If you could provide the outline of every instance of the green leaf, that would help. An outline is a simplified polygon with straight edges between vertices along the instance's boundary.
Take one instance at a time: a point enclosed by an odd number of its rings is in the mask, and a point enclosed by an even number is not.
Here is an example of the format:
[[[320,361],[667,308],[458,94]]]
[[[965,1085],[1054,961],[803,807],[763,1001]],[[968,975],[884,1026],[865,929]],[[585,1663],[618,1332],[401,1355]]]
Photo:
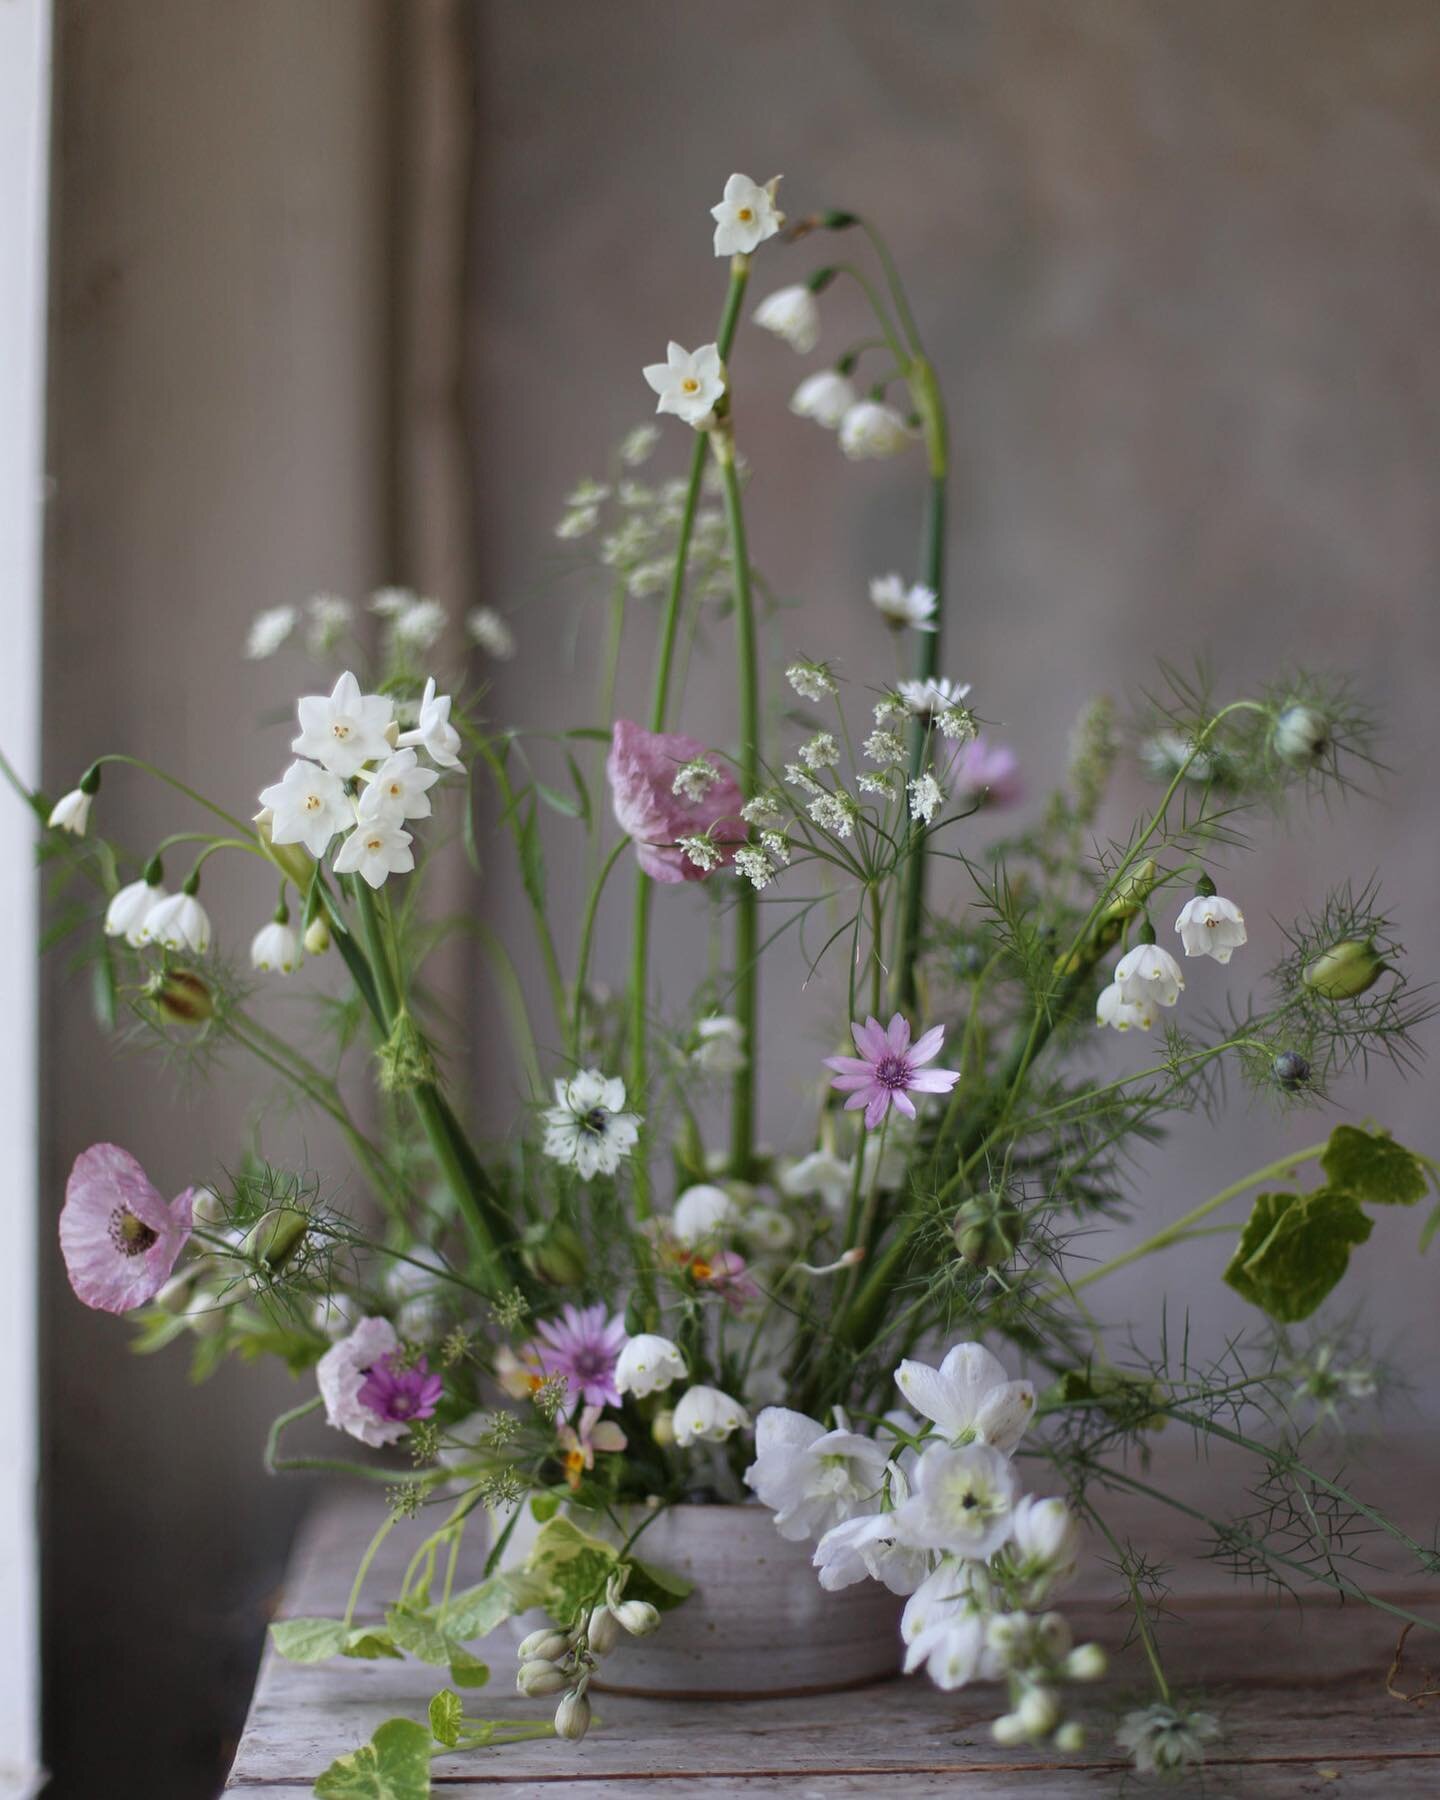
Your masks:
[[[581,1608],[601,1590],[618,1560],[614,1547],[582,1531],[568,1518],[560,1514],[541,1527],[523,1570],[544,1588],[541,1603],[559,1623],[570,1624]]]
[[[588,829],[593,820],[593,808],[587,783],[574,755],[566,751],[566,761],[579,804],[581,819]]]
[[[537,780],[534,785],[539,796],[551,809],[567,817],[578,820],[583,816],[581,807],[576,800]]]
[[[1440,1229],[1440,1206],[1437,1206],[1425,1223],[1420,1235],[1418,1248],[1422,1254],[1428,1249],[1430,1243]]]
[[[1323,1188],[1308,1194],[1260,1193],[1224,1277],[1240,1295],[1281,1323],[1293,1323],[1307,1318],[1336,1286],[1348,1267],[1351,1248],[1369,1238],[1373,1225],[1352,1194]]]
[[[681,1604],[693,1590],[693,1584],[672,1572],[632,1558],[630,1562],[630,1574],[624,1589],[624,1598],[645,1601],[663,1612]]]
[[[343,1621],[311,1617],[277,1621],[270,1625],[270,1636],[277,1653],[288,1660],[298,1663],[318,1663],[340,1655],[350,1630]]]
[[[361,1626],[352,1628],[347,1637],[342,1652],[344,1656],[359,1660],[378,1660],[384,1658],[403,1660],[402,1652],[397,1649],[389,1633],[375,1626]]]
[[[456,1686],[471,1689],[483,1687],[488,1683],[490,1676],[489,1666],[453,1639],[447,1639],[450,1671]]]
[[[456,1641],[485,1637],[505,1620],[523,1608],[507,1575],[499,1574],[454,1595],[442,1614],[445,1634]]]
[[[517,829],[516,840],[523,886],[530,903],[538,915],[543,918],[546,910],[545,869],[538,825],[537,809],[532,801]]]
[[[430,1728],[411,1720],[395,1718],[378,1727],[371,1742],[333,1762],[316,1783],[314,1791],[317,1800],[427,1800],[431,1793],[430,1770],[432,1738]]]
[[[530,1508],[532,1515],[537,1522],[543,1524],[547,1522],[557,1514],[562,1504],[562,1496],[553,1492],[536,1494],[530,1501]]]
[[[1347,1192],[1360,1202],[1376,1205],[1413,1205],[1426,1195],[1428,1186],[1423,1167],[1415,1156],[1383,1132],[1370,1133],[1356,1127],[1342,1124],[1334,1129],[1321,1159],[1329,1189]]]
[[[448,1688],[434,1695],[429,1706],[429,1722],[432,1735],[436,1741],[448,1748],[455,1748],[458,1744],[463,1714],[463,1704],[458,1695]]]
[[[433,1666],[445,1666],[450,1660],[450,1651],[444,1635],[429,1618],[399,1606],[391,1606],[386,1612],[386,1622],[390,1633],[399,1648],[417,1659]]]

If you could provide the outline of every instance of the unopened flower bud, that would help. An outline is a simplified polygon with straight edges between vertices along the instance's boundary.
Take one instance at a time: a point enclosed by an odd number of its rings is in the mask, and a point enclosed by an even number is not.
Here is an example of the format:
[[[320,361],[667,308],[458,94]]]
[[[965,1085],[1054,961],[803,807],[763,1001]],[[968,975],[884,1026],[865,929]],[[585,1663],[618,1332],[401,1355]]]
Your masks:
[[[238,1247],[239,1253],[253,1263],[264,1262],[270,1269],[278,1271],[291,1259],[305,1237],[308,1221],[306,1215],[293,1208],[276,1208],[267,1211],[245,1235]]]
[[[1357,997],[1373,986],[1387,967],[1373,940],[1350,939],[1342,941],[1325,950],[1306,967],[1302,976],[1303,984],[1325,999],[1338,1000]]]
[[[217,1336],[224,1330],[226,1323],[226,1309],[215,1292],[207,1287],[196,1291],[184,1309],[184,1316],[189,1327],[198,1337],[209,1338]]]
[[[1002,1190],[993,1190],[988,1194],[972,1198],[958,1210],[951,1230],[960,1255],[975,1268],[992,1268],[1006,1263],[1017,1248],[1022,1232],[1022,1216],[1020,1210]]]
[[[550,1661],[536,1659],[521,1664],[517,1674],[517,1688],[520,1693],[531,1698],[547,1697],[564,1690],[572,1678]]]
[[[1154,859],[1148,858],[1126,874],[1116,886],[1110,902],[1101,917],[1102,921],[1131,918],[1141,911],[1157,880],[1159,871]]]
[[[198,1026],[213,1018],[214,1006],[210,988],[204,980],[192,971],[173,968],[156,975],[148,985],[146,991],[148,997],[165,1019],[173,1023]]]
[[[1287,708],[1277,719],[1272,736],[1273,749],[1281,759],[1297,767],[1312,767],[1322,759],[1332,742],[1329,727],[1322,716],[1309,707],[1297,704]]]
[[[662,1448],[668,1448],[675,1443],[674,1416],[673,1409],[666,1408],[657,1413],[651,1425],[651,1436],[656,1445]]]
[[[561,1660],[571,1649],[570,1635],[557,1631],[553,1626],[545,1626],[529,1634],[518,1646],[517,1657],[521,1665],[535,1660],[553,1662]]]
[[[1038,1685],[1026,1688],[1015,1714],[1023,1722],[1027,1737],[1033,1740],[1047,1737],[1060,1722],[1061,1714],[1059,1703],[1053,1690]]]
[[[1107,1655],[1099,1644],[1091,1642],[1079,1646],[1070,1652],[1064,1663],[1064,1672],[1071,1679],[1083,1682],[1095,1681],[1103,1677],[1108,1665]]]
[[[323,915],[318,915],[306,926],[303,937],[304,950],[308,956],[318,956],[325,953],[331,946],[331,934],[328,922]]]
[[[1312,1073],[1311,1065],[1303,1055],[1294,1051],[1286,1051],[1275,1057],[1271,1068],[1277,1084],[1286,1092],[1298,1092],[1309,1085]]]
[[[168,1279],[156,1295],[153,1304],[162,1309],[178,1316],[186,1310],[195,1282],[202,1270],[202,1262],[193,1261]]]
[[[522,1259],[535,1277],[548,1285],[559,1287],[582,1286],[589,1270],[585,1246],[573,1227],[562,1222],[538,1223],[527,1229],[522,1246]]]
[[[660,1627],[661,1615],[654,1605],[646,1601],[632,1600],[623,1602],[612,1609],[613,1615],[625,1632],[633,1636],[641,1637],[650,1635]]]
[[[192,1206],[192,1221],[196,1226],[215,1227],[224,1225],[228,1217],[225,1204],[213,1188],[206,1187],[198,1190]]]
[[[267,806],[255,816],[256,834],[261,850],[292,883],[300,894],[308,893],[315,871],[315,861],[300,844],[276,845],[272,838],[273,811]]]
[[[1086,1735],[1083,1725],[1077,1721],[1071,1720],[1061,1725],[1054,1735],[1054,1746],[1063,1754],[1076,1754],[1084,1749]]]
[[[615,1615],[607,1605],[596,1606],[591,1614],[586,1634],[588,1649],[594,1656],[601,1657],[609,1654],[618,1642],[621,1635],[621,1629]]]
[[[991,1724],[991,1735],[995,1742],[1002,1747],[1014,1747],[1026,1742],[1029,1735],[1025,1722],[1018,1711],[999,1716]]]
[[[591,1710],[588,1700],[583,1693],[576,1691],[566,1695],[557,1709],[554,1722],[557,1737],[569,1741],[579,1741],[587,1734],[591,1721]]]

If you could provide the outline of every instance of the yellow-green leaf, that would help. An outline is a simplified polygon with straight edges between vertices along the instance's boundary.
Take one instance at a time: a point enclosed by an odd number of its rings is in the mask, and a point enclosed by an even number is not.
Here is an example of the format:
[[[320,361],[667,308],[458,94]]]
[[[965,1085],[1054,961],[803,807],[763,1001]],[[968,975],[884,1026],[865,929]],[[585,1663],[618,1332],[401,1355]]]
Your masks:
[[[333,1762],[316,1783],[314,1791],[317,1800],[429,1800],[432,1735],[429,1727],[408,1719],[392,1719],[377,1729],[371,1742]]]
[[[1308,1194],[1260,1193],[1224,1277],[1243,1297],[1281,1323],[1295,1323],[1311,1315],[1346,1273],[1352,1247],[1368,1239],[1372,1223],[1352,1194],[1323,1188]]]
[[[1415,1156],[1383,1132],[1371,1133],[1343,1123],[1334,1129],[1321,1159],[1329,1189],[1347,1192],[1363,1203],[1385,1205],[1413,1205],[1425,1196],[1428,1185],[1423,1167]]]

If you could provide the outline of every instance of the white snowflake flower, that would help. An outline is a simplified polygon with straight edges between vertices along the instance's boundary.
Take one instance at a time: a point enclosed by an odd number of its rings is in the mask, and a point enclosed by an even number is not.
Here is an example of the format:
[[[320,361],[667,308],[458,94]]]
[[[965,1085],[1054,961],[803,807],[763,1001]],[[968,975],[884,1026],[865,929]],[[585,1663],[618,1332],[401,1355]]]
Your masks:
[[[296,761],[291,764],[280,782],[263,789],[259,795],[260,804],[271,811],[270,831],[273,842],[279,845],[302,844],[316,860],[323,857],[335,833],[349,829],[355,817],[341,777],[309,761]]]
[[[787,682],[800,697],[816,703],[833,696],[838,692],[837,684],[825,666],[807,661],[796,661],[785,670]]]
[[[937,628],[935,618],[937,595],[932,589],[918,583],[907,586],[900,574],[894,573],[870,580],[869,591],[870,602],[893,629],[909,628],[933,633]]]
[[[799,417],[811,420],[826,429],[837,430],[842,421],[856,406],[858,398],[855,388],[849,379],[835,370],[822,370],[808,376],[799,385],[789,403],[790,411]]]
[[[911,434],[901,414],[891,405],[871,400],[860,400],[846,412],[839,424],[840,449],[851,460],[884,458],[903,450],[911,440]]]
[[[252,621],[247,638],[244,653],[247,659],[262,660],[274,655],[290,637],[297,623],[298,613],[294,606],[284,605],[260,611]]]
[[[821,793],[810,801],[808,808],[811,818],[823,829],[842,840],[849,838],[853,834],[857,813],[855,802],[847,793]]]
[[[339,677],[330,695],[301,697],[297,707],[301,731],[291,744],[296,755],[312,758],[340,779],[354,777],[367,762],[384,758],[391,748],[387,733],[395,710],[390,699],[377,695],[363,695],[355,675],[348,670]]]
[[[1235,903],[1218,895],[1197,895],[1184,905],[1174,925],[1187,957],[1210,955],[1221,965],[1228,964],[1234,950],[1247,944],[1247,933],[1243,915]]]
[[[723,1391],[700,1384],[687,1390],[674,1410],[673,1425],[676,1443],[686,1448],[696,1442],[723,1442],[736,1431],[750,1428],[749,1416],[743,1406]]]
[[[1154,944],[1140,944],[1123,956],[1115,968],[1114,982],[1123,1001],[1132,1004],[1174,1007],[1185,984],[1180,964],[1169,953]]]
[[[911,816],[927,827],[931,824],[936,813],[944,803],[944,792],[932,773],[926,772],[908,784]]]
[[[637,1142],[642,1119],[638,1114],[625,1111],[626,1094],[624,1081],[617,1077],[607,1078],[593,1068],[554,1082],[555,1104],[542,1114],[545,1155],[562,1164],[575,1167],[582,1179],[589,1180],[598,1174],[612,1175]]]
[[[1148,1032],[1154,1027],[1156,1013],[1148,1001],[1131,1002],[1124,999],[1118,984],[1112,981],[1098,996],[1096,1006],[1096,1024],[1101,1027],[1110,1027],[1122,1033],[1134,1027]]]
[[[183,891],[159,901],[153,906],[145,922],[145,939],[173,951],[188,951],[202,957],[209,948],[212,938],[212,928],[208,913],[195,895]]]
[[[899,683],[897,693],[910,715],[923,720],[930,719],[941,713],[958,707],[970,693],[970,685],[953,682],[945,678],[931,678],[922,680],[906,680]]]
[[[908,761],[908,754],[901,738],[892,731],[878,728],[862,742],[862,749],[867,757],[883,767],[893,767],[902,765]]]
[[[690,802],[698,802],[704,799],[709,790],[721,780],[721,773],[707,756],[701,755],[683,764],[677,771],[672,782],[672,792]]]
[[[62,830],[78,837],[84,836],[87,831],[94,798],[82,788],[77,787],[61,797],[54,805],[47,818],[47,827]]]
[[[696,429],[708,426],[715,406],[725,391],[724,373],[716,344],[710,343],[690,352],[673,340],[667,345],[667,362],[646,366],[643,371],[644,379],[658,395],[656,412],[673,414]]]
[[[388,819],[381,818],[360,823],[341,844],[334,857],[333,866],[336,874],[358,874],[373,888],[379,890],[391,874],[408,873],[414,869],[412,837],[401,825]]]
[[[672,1341],[658,1334],[640,1333],[628,1339],[621,1352],[615,1367],[615,1386],[621,1394],[642,1398],[667,1388],[676,1381],[685,1379],[688,1373],[683,1355]]]
[[[276,972],[287,975],[300,965],[301,949],[298,935],[287,919],[276,918],[258,930],[252,942],[250,955],[253,968],[263,973]]]
[[[658,444],[660,435],[658,428],[648,422],[634,428],[621,440],[619,451],[620,459],[626,466],[633,467],[643,465],[649,458]]]
[[[799,354],[806,355],[813,351],[819,339],[820,316],[815,297],[807,286],[796,284],[772,292],[754,310],[753,319],[758,326],[777,335]]]
[[[599,521],[599,509],[597,505],[591,504],[572,508],[563,515],[554,527],[554,535],[561,540],[572,541],[587,535],[595,529]]]
[[[735,868],[758,891],[763,890],[774,878],[775,871],[763,849],[752,846],[746,846],[736,851],[734,859]]]
[[[516,643],[514,634],[505,618],[495,609],[487,606],[474,607],[467,613],[465,623],[467,634],[473,644],[491,658],[501,661],[510,660],[516,653]]]
[[[150,883],[142,878],[119,889],[109,902],[104,919],[105,935],[122,936],[131,947],[138,948],[146,941],[145,930],[146,921],[153,907],[168,896],[160,880]]]
[[[816,734],[799,748],[798,754],[802,762],[808,769],[815,771],[836,766],[839,761],[839,749],[837,741],[831,733],[822,731]]]
[[[741,173],[734,173],[726,181],[722,201],[709,210],[716,223],[713,252],[718,256],[749,254],[780,230],[784,222],[784,214],[775,206],[780,175],[762,186]]]

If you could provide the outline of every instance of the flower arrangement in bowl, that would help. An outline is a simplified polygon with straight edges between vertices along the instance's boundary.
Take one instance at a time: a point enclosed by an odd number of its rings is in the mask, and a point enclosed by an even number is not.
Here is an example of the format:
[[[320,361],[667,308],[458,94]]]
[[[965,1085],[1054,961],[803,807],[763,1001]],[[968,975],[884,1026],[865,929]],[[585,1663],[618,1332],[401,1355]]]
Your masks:
[[[141,1350],[188,1341],[201,1376],[227,1356],[279,1356],[310,1391],[270,1432],[268,1467],[345,1469],[388,1486],[344,1616],[275,1625],[278,1652],[301,1661],[405,1655],[449,1672],[424,1721],[391,1721],[377,1735],[397,1793],[426,1793],[435,1750],[587,1732],[592,1684],[692,1693],[743,1691],[757,1644],[791,1647],[763,1686],[815,1689],[905,1668],[947,1688],[994,1683],[999,1742],[1079,1746],[1072,1690],[1105,1668],[1053,1606],[1092,1537],[1113,1559],[1156,1690],[1118,1729],[1140,1770],[1197,1760],[1217,1727],[1166,1679],[1156,1570],[1108,1524],[1111,1499],[1139,1488],[1193,1515],[1191,1499],[1133,1474],[1151,1434],[1170,1426],[1252,1457],[1268,1498],[1262,1520],[1211,1522],[1241,1572],[1367,1597],[1364,1571],[1319,1536],[1337,1507],[1427,1554],[1317,1462],[1312,1427],[1373,1390],[1373,1373],[1335,1338],[1299,1336],[1387,1206],[1415,1207],[1436,1187],[1437,1163],[1371,1124],[1344,1123],[1105,1255],[1103,1235],[1143,1210],[1127,1193],[1127,1152],[1236,1077],[1278,1109],[1320,1108],[1377,1053],[1405,1064],[1429,1003],[1409,986],[1375,889],[1339,889],[1291,925],[1247,1005],[1206,1006],[1207,978],[1248,949],[1240,819],[1343,786],[1371,761],[1368,722],[1342,683],[1295,674],[1223,702],[1178,677],[1132,722],[1101,699],[1078,719],[1069,766],[1025,829],[989,830],[1021,796],[1018,764],[945,660],[945,406],[892,254],[870,221],[839,211],[803,219],[783,240],[862,246],[763,299],[750,317],[810,353],[826,288],[854,282],[875,317],[868,334],[798,386],[791,409],[835,435],[847,460],[908,455],[922,470],[921,568],[870,582],[870,609],[903,665],[846,686],[838,669],[787,647],[745,535],[766,459],[746,434],[735,350],[756,253],[783,233],[776,186],[733,175],[712,215],[728,279],[716,340],[643,369],[689,461],[676,478],[655,477],[661,427],[639,426],[569,499],[556,536],[603,569],[612,594],[594,713],[572,729],[531,735],[497,722],[485,683],[442,693],[430,664],[447,622],[436,601],[382,591],[377,661],[334,596],[260,614],[247,649],[256,658],[302,648],[327,667],[252,821],[161,770],[191,819],[139,858],[97,834],[104,754],[59,803],[27,795],[48,828],[43,849],[94,895],[80,910],[102,1007],[163,1052],[244,1051],[339,1131],[368,1197],[342,1207],[334,1179],[248,1155],[166,1201],[128,1150],[101,1143],[78,1156],[60,1215],[61,1247],[81,1301],[135,1317]],[[418,878],[455,813],[469,851],[483,806],[514,849],[546,981],[547,1015],[507,1008],[521,1085],[509,1131],[486,1143],[469,1128],[425,966],[446,928],[425,912]],[[1224,1226],[1236,1239],[1225,1280],[1254,1310],[1255,1330],[1202,1365],[1132,1331],[1123,1350],[1089,1303],[1112,1272]],[[761,979],[796,997],[817,970],[831,1054],[816,1056],[783,1146],[757,1141]],[[260,858],[279,890],[242,971],[213,942],[201,878],[217,855]],[[723,745],[679,730],[701,609],[733,639],[735,722]],[[657,908],[679,912],[713,948],[695,993],[661,1007],[650,961]],[[534,1717],[475,1718],[466,1695],[488,1675],[475,1644],[521,1619],[515,1679]],[[376,1549],[402,1519],[431,1521],[381,1621],[356,1616]],[[589,873],[578,918],[556,917],[541,854],[550,830],[584,837]],[[619,649],[636,616],[656,647],[646,721],[615,717]],[[1154,796],[1119,832],[1100,826],[1115,760],[1136,748]],[[315,1031],[267,1021],[266,986],[315,978]],[[629,899],[629,973],[592,967],[598,917]],[[346,1456],[287,1453],[287,1433],[310,1413],[354,1444]],[[509,621],[483,607],[466,621],[477,658],[515,652]],[[457,1585],[458,1552],[478,1521],[490,1525],[480,1582]],[[1109,1029],[1151,1046],[1118,1073],[1095,1065]],[[339,1761],[316,1791],[346,1795],[379,1749]],[[362,1116],[342,1075],[365,1063],[377,1096]],[[520,994],[507,947],[489,941],[506,994]]]

